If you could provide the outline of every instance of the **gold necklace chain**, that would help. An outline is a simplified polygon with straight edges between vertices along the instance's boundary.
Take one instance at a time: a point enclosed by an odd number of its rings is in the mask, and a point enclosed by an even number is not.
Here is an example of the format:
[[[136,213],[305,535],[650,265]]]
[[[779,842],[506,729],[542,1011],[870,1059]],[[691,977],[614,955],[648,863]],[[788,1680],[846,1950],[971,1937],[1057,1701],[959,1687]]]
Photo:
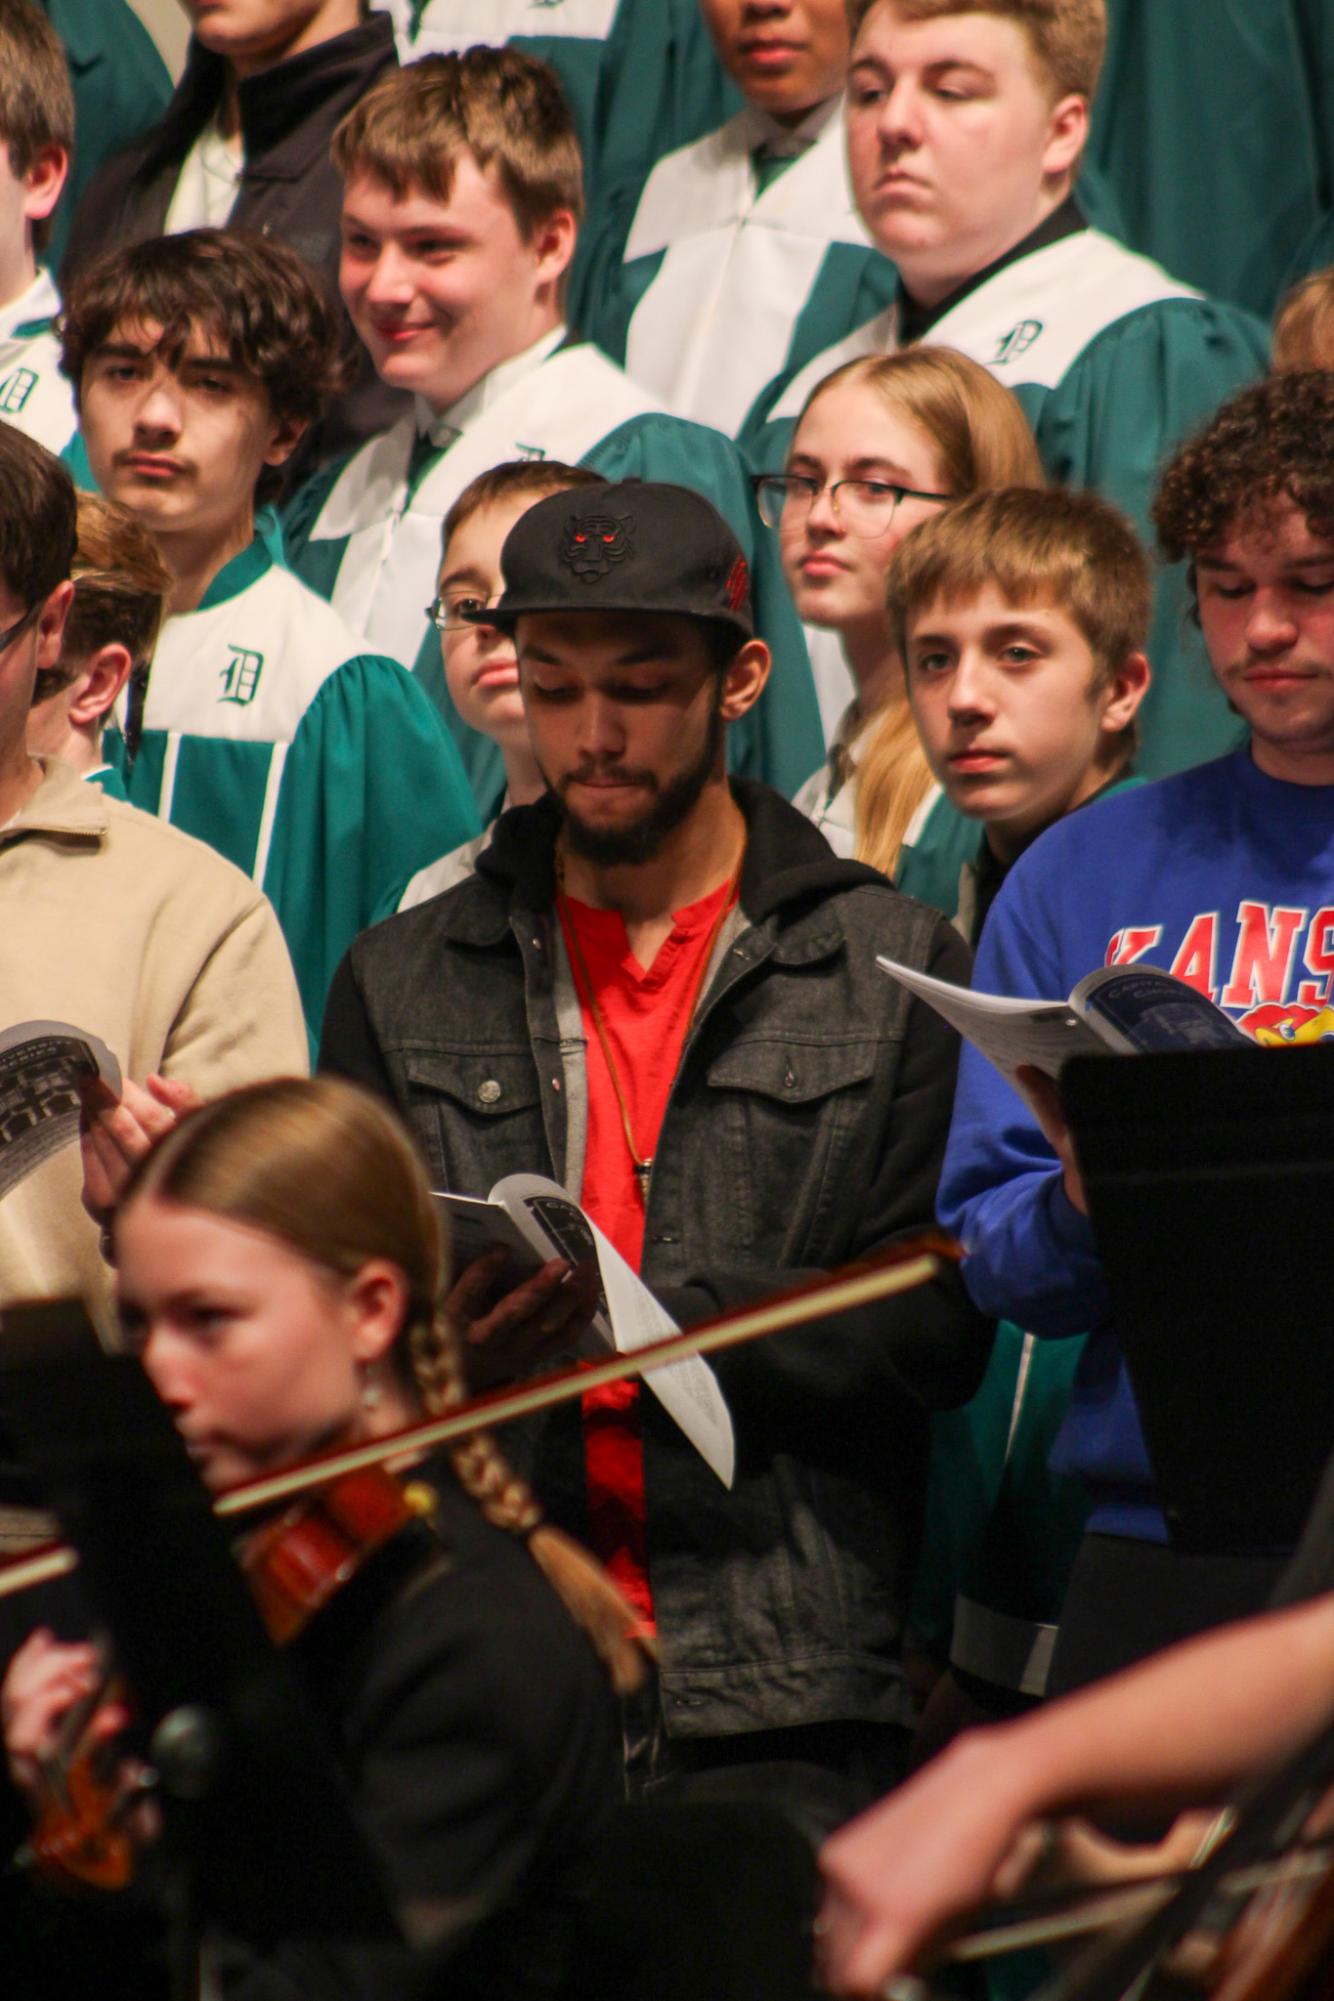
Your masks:
[[[564,856],[556,852],[557,911],[569,948],[577,995],[588,1007],[617,1103],[625,1141],[642,1201],[646,1204],[654,1157],[641,1154],[635,1143],[627,1101],[613,1056],[604,1020],[574,922],[565,883]],[[724,921],[738,899],[744,846],[721,907],[715,918],[699,962],[687,1010],[687,1034],[694,1017],[703,983]]]

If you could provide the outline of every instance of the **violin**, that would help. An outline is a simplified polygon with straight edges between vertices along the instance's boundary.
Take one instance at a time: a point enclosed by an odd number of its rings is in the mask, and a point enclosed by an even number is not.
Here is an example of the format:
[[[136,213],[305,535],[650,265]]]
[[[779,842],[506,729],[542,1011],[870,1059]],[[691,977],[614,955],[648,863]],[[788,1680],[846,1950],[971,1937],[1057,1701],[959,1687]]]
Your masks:
[[[428,1511],[430,1490],[390,1473],[386,1462],[419,1456],[470,1434],[580,1397],[594,1387],[895,1295],[926,1282],[962,1252],[952,1240],[930,1232],[838,1274],[803,1283],[753,1307],[706,1322],[640,1349],[560,1370],[466,1401],[443,1415],[376,1439],[328,1451],[307,1462],[246,1483],[214,1498],[214,1513],[223,1519],[265,1509],[268,1517],[239,1545],[238,1558],[269,1637],[278,1647],[290,1644],[371,1559]],[[146,1767],[127,1775],[121,1756],[94,1725],[98,1711],[124,1693],[106,1679],[68,1714],[36,1826],[20,1860],[64,1887],[122,1890],[132,1879],[136,1846],[131,1822],[156,1778]],[[65,1545],[53,1545],[0,1567],[0,1597],[73,1571],[78,1555]]]
[[[313,1489],[243,1537],[237,1558],[270,1639],[279,1647],[290,1645],[375,1554],[430,1512],[431,1496],[424,1484],[400,1481],[381,1464],[345,1473]],[[132,1882],[136,1856],[135,1811],[156,1787],[156,1776],[147,1765],[126,1766],[118,1741],[97,1727],[110,1704],[125,1705],[128,1693],[106,1664],[95,1686],[65,1714],[53,1753],[43,1760],[36,1824],[17,1860],[62,1890],[122,1891]]]
[[[55,1745],[41,1763],[41,1790],[34,1829],[17,1856],[18,1864],[54,1883],[113,1892],[127,1888],[133,1875],[135,1844],[127,1822],[145,1787],[139,1772],[126,1776],[117,1742],[93,1729],[112,1703],[119,1705],[124,1693],[110,1669],[105,1647],[99,1647],[103,1665],[95,1685],[62,1717]]]
[[[1159,1878],[1139,1878],[1089,1891],[1041,1895],[984,1909],[979,1929],[936,1950],[933,1963],[943,1966],[976,1964],[1026,1948],[1046,1948],[1092,1934],[1095,1940],[1036,1989],[1030,2001],[1173,2001],[1198,1994],[1214,2001],[1334,2001],[1334,1849],[1324,1797],[1334,1777],[1334,1726],[1327,1726],[1309,1743],[1252,1787],[1224,1817],[1219,1839],[1194,1867]],[[881,2001],[939,2001],[928,1977],[910,1974],[889,1979]]]

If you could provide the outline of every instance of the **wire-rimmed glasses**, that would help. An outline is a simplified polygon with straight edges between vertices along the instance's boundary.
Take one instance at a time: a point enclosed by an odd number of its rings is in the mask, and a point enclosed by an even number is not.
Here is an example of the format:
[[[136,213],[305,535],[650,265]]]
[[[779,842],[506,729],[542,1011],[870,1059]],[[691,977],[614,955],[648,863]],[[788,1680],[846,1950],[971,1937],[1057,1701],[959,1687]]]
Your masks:
[[[785,519],[805,517],[821,493],[827,492],[836,515],[849,533],[867,537],[877,536],[887,530],[901,502],[907,498],[946,504],[954,496],[916,489],[896,483],[871,478],[845,478],[829,483],[809,473],[752,474],[752,483],[761,517],[771,529],[777,530]]]

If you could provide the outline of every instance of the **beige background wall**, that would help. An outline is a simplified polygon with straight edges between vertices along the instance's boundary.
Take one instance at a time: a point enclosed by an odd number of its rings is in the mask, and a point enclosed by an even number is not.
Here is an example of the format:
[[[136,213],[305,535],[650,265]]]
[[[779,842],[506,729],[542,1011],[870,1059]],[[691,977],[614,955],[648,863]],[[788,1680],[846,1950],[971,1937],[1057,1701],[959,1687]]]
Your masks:
[[[188,21],[180,0],[130,0],[130,4],[152,33],[173,75],[179,74],[188,37]]]

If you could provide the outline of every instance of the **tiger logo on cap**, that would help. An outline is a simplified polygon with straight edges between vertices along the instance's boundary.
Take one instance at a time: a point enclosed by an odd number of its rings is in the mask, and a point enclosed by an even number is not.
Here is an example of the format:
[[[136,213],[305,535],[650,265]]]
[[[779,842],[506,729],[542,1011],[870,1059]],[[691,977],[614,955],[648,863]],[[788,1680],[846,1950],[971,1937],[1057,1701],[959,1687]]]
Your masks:
[[[616,517],[604,514],[570,515],[566,520],[560,551],[560,559],[581,580],[594,581],[607,575],[613,567],[634,553],[630,537],[635,525],[635,516]]]

